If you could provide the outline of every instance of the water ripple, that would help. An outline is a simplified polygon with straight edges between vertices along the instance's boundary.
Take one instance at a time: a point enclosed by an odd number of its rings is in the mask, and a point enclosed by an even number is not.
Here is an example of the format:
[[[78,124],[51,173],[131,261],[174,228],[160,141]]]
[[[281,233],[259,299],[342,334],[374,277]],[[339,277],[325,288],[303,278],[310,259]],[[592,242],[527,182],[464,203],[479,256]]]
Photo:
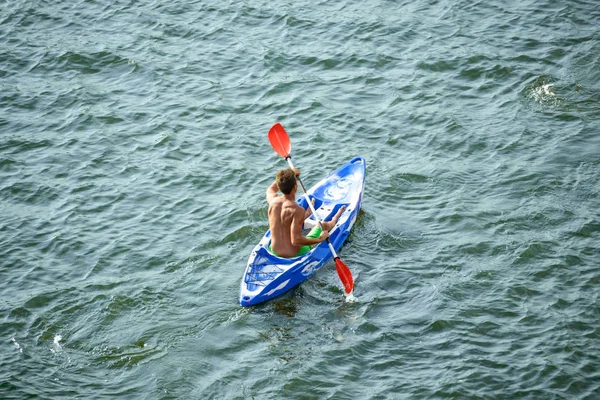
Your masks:
[[[499,2],[343,2],[222,4],[214,1],[141,4],[133,2],[5,2],[0,10],[0,211],[0,332],[4,345],[0,366],[0,397],[70,397],[273,398],[304,396],[318,398],[593,398],[599,391],[598,267],[599,117],[597,8],[593,2],[503,4]],[[264,191],[285,162],[272,151],[265,134],[275,120],[283,123],[292,138],[294,160],[309,185],[355,154],[367,158],[367,188],[358,221],[339,254],[355,276],[355,302],[346,302],[334,266],[327,264],[306,283],[274,301],[243,311],[237,304],[239,281],[250,250],[268,227]]]

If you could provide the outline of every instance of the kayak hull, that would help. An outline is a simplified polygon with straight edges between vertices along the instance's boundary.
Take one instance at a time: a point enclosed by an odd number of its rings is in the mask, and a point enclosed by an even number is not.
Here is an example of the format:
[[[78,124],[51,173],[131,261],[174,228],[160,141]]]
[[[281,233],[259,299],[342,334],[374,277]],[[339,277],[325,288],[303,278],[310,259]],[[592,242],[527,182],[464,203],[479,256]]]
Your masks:
[[[294,288],[306,280],[332,258],[331,252],[326,242],[320,243],[303,256],[290,258],[282,258],[273,254],[268,250],[271,238],[270,230],[267,232],[251,252],[242,280],[240,290],[240,304],[245,307],[261,303],[274,298]],[[342,206],[347,206],[346,210],[341,214],[336,225],[330,232],[330,241],[337,252],[345,241],[358,216],[362,201],[366,171],[366,161],[360,157],[356,157],[340,167],[307,191],[309,197],[315,199],[315,210],[320,219],[324,221],[330,220]],[[297,200],[299,205],[306,209],[308,205],[304,196]],[[308,218],[314,221],[314,215]]]

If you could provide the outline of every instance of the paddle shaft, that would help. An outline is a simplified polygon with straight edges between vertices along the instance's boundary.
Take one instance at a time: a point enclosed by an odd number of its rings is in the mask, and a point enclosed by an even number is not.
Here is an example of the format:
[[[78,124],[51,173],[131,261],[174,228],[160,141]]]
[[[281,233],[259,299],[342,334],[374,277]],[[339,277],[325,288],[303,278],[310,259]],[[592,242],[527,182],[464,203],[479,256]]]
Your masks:
[[[290,168],[295,169],[291,160],[291,143],[286,131],[280,123],[276,123],[270,128],[268,135],[269,140],[275,152],[286,159]],[[334,258],[338,275],[344,286],[346,293],[351,294],[354,286],[353,278],[349,269],[345,264],[338,256],[329,238],[325,239]],[[298,176],[297,179],[300,184],[307,202],[321,229],[323,229],[323,224],[316,213],[314,207],[300,178]]]
[[[303,184],[299,176],[295,176],[300,184],[301,188],[302,188],[303,194],[312,212],[320,226],[322,230],[324,230],[322,222],[318,216]],[[339,259],[339,258],[329,238],[326,239],[326,240],[331,252],[332,252],[334,259]],[[291,155],[286,157],[286,160],[291,169],[295,169],[291,159]]]

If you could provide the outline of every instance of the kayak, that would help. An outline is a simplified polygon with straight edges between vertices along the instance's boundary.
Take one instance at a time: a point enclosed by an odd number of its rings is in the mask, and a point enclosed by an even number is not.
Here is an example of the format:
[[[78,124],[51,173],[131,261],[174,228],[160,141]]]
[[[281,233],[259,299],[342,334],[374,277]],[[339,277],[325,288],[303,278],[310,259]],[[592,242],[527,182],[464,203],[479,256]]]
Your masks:
[[[278,257],[269,251],[271,235],[268,230],[258,244],[254,247],[248,260],[241,284],[240,293],[240,304],[245,307],[255,305],[272,299],[296,287],[307,279],[332,258],[332,252],[325,241],[316,245],[307,253],[299,257],[287,258]],[[366,161],[360,157],[356,157],[340,167],[307,191],[308,197],[315,200],[315,209],[318,216],[322,221],[329,221],[338,211],[341,207],[346,206],[346,210],[341,214],[335,226],[330,232],[330,241],[336,251],[342,246],[355,222],[359,212],[363,195],[366,172]],[[307,219],[305,226],[316,225],[315,215],[311,215]],[[304,195],[297,200],[299,205],[306,209],[308,205]]]

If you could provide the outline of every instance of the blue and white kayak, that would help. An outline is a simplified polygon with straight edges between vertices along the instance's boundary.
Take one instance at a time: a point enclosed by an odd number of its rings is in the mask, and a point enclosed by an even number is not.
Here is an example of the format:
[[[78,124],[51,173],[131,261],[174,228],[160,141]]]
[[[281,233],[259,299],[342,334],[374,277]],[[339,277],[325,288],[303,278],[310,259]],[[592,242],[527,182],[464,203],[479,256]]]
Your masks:
[[[241,283],[240,302],[241,306],[250,306],[273,299],[297,286],[307,279],[332,258],[332,253],[326,242],[319,243],[303,256],[291,258],[281,258],[271,253],[269,249],[271,234],[268,230],[259,243],[255,246],[248,260],[247,266]],[[330,174],[307,191],[309,197],[315,199],[315,209],[317,214],[322,221],[329,221],[344,204],[346,209],[340,216],[336,225],[330,232],[330,241],[337,252],[346,239],[357,218],[360,208],[363,194],[366,171],[366,161],[360,157],[356,157]],[[309,206],[303,195],[296,201],[305,209]],[[311,215],[307,219],[312,219],[304,225],[316,225],[315,217]]]

